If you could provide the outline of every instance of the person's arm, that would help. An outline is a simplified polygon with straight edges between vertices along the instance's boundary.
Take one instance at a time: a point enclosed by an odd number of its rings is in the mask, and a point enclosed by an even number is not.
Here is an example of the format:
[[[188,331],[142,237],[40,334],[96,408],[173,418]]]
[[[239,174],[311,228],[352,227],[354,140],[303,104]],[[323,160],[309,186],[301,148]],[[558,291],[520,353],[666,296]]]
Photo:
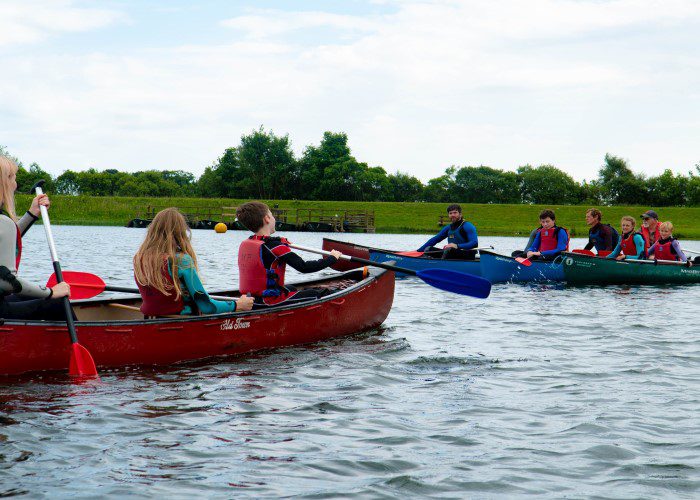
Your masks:
[[[21,235],[24,236],[24,235],[34,223],[39,218],[35,216],[30,212],[28,211],[18,220],[17,224],[20,230]]]
[[[681,262],[687,262],[687,258],[681,248],[678,240],[673,240],[672,242],[672,246],[675,251]]]
[[[534,238],[532,245],[528,248],[527,247],[526,251],[536,252],[540,250],[539,249],[541,244],[541,235],[538,231]]]
[[[236,310],[236,301],[222,301],[211,299],[202,284],[192,260],[190,256],[185,254],[180,256],[178,270],[178,277],[180,281],[187,289],[190,296],[195,302],[199,311],[203,314],[211,314],[231,312]]]
[[[418,249],[419,253],[430,247],[435,245],[445,239],[448,235],[448,231],[449,225],[444,227],[438,234],[431,238]]]
[[[613,236],[614,234],[610,226],[604,225],[606,226],[601,226],[601,230],[605,231],[604,232],[604,242],[605,250],[609,250],[614,248]]]
[[[657,243],[655,243],[651,245],[647,252],[647,258],[652,258],[650,257],[654,254],[657,244]]]
[[[590,251],[595,245],[595,243],[590,230],[589,231],[589,239],[587,244],[585,245],[584,250]]]
[[[296,270],[304,274],[319,271],[331,266],[338,260],[335,257],[329,256],[316,260],[305,261],[300,256],[291,251],[279,257],[284,262]]]
[[[534,228],[531,232],[529,236],[528,241],[524,248],[524,252],[530,251],[532,247],[536,237],[539,233],[539,228]]]
[[[464,222],[461,229],[464,229],[468,242],[457,245],[460,250],[469,250],[478,247],[478,239],[477,232],[475,227],[472,223],[468,222]]]
[[[622,239],[620,237],[620,239],[612,252],[604,258],[610,259],[614,259],[620,254],[621,250],[621,243]],[[625,256],[625,260],[632,257]]]
[[[550,250],[541,252],[541,255],[546,256],[550,256],[557,255],[565,250],[567,246],[568,242],[568,235],[564,229],[559,229],[557,237],[557,248]]]

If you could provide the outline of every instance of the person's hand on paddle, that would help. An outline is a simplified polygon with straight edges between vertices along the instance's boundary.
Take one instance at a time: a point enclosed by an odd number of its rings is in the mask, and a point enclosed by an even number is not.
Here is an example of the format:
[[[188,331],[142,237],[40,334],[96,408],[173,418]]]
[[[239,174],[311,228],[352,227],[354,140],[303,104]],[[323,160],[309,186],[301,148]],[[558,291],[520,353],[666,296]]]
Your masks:
[[[250,296],[243,296],[236,300],[236,311],[248,311],[252,309],[254,301],[254,298]]]
[[[29,212],[36,217],[40,217],[40,206],[44,206],[48,209],[50,206],[50,202],[49,198],[46,194],[42,194],[37,196],[33,199],[30,207]]]
[[[452,248],[456,249],[458,248],[457,244],[451,243],[448,244],[443,247],[444,251],[445,250]]]
[[[625,259],[625,255],[624,253],[620,253],[615,259],[619,261]]]
[[[61,282],[54,285],[51,289],[53,293],[51,297],[55,299],[66,297],[70,297],[70,285],[66,282]]]
[[[340,259],[343,254],[340,252],[336,250],[331,250],[330,252],[331,256],[335,257],[337,259],[335,260],[340,260]]]
[[[527,257],[528,259],[534,256],[541,256],[541,252],[537,251],[528,251],[527,253]]]

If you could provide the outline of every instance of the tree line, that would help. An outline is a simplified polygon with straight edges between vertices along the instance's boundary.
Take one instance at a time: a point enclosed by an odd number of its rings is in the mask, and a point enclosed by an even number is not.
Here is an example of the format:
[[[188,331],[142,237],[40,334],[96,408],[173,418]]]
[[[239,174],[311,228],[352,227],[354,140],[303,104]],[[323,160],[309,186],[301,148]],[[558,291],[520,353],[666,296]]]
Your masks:
[[[257,199],[299,199],[310,200],[496,203],[561,205],[570,204],[671,206],[700,206],[700,163],[688,175],[674,174],[669,168],[660,175],[649,177],[633,172],[624,159],[607,154],[595,180],[579,182],[553,165],[521,166],[515,172],[484,166],[451,166],[440,176],[423,183],[415,177],[403,172],[388,174],[383,168],[358,161],[351,153],[346,133],[325,132],[319,146],[308,145],[298,159],[293,152],[288,135],[278,136],[262,127],[242,136],[239,146],[228,148],[198,179],[191,173],[179,170],[148,170],[136,172],[123,172],[113,169],[98,171],[94,169],[78,172],[69,169],[54,178],[33,162],[27,169],[15,158],[20,167],[17,177],[19,191],[27,191],[39,177],[47,180],[46,191],[70,195],[174,197],[203,197]],[[0,154],[10,154],[0,145]]]

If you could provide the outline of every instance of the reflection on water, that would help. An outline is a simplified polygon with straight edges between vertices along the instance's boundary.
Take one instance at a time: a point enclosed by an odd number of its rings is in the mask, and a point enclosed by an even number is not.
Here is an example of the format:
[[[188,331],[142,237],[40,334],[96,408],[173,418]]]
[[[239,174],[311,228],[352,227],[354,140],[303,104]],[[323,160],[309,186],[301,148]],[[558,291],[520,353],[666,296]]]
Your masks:
[[[494,285],[490,299],[483,301],[442,293],[410,278],[397,282],[394,308],[385,324],[375,331],[308,346],[277,350],[234,359],[183,364],[164,368],[131,368],[101,372],[102,383],[71,385],[63,374],[45,374],[3,379],[0,386],[0,494],[41,496],[104,495],[259,497],[411,497],[420,496],[496,498],[535,494],[557,497],[655,497],[696,498],[700,488],[699,349],[697,322],[700,286],[634,287],[567,287],[559,285]],[[132,286],[130,262],[144,230],[117,228],[78,228],[54,227],[58,250],[66,269],[94,272],[116,286]],[[244,233],[193,232],[204,278],[210,289],[228,289],[236,280],[235,251]],[[52,271],[42,231],[34,227],[25,240],[22,275],[43,281]],[[387,248],[416,249],[427,237],[415,235],[334,235]],[[482,241],[510,253],[525,239],[485,237]],[[298,243],[320,247],[320,234],[291,234]],[[699,250],[698,241],[687,246]]]

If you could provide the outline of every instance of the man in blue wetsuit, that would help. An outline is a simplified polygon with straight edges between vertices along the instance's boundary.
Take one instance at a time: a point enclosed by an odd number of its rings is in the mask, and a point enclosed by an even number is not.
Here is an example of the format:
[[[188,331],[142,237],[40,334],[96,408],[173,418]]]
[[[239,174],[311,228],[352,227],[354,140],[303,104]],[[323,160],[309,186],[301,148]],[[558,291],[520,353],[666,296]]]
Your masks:
[[[461,259],[474,260],[477,254],[478,238],[476,228],[472,223],[468,222],[463,219],[461,207],[457,204],[452,204],[447,208],[447,212],[450,219],[451,223],[447,225],[435,236],[430,239],[418,249],[418,251],[436,253],[443,259]],[[446,238],[448,239],[448,243],[442,250],[434,246]]]

